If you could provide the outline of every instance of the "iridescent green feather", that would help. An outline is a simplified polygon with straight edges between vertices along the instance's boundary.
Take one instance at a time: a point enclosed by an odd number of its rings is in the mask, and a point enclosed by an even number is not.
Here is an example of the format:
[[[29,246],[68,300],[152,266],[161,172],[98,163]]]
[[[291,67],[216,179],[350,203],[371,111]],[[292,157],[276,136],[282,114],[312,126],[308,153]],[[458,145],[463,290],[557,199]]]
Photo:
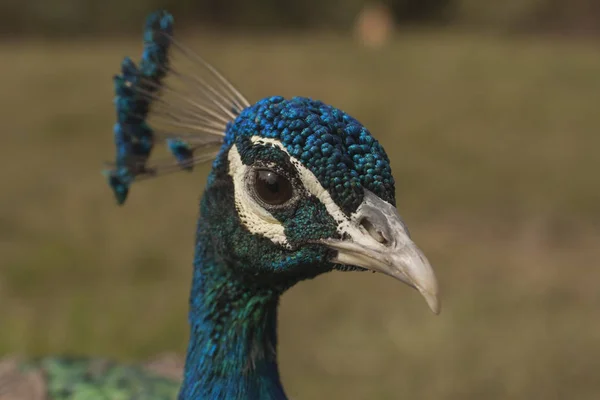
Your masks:
[[[180,385],[178,380],[161,376],[145,367],[140,365],[133,365],[119,364],[108,360],[96,359],[58,357],[48,357],[21,363],[18,368],[22,374],[39,373],[43,377],[44,391],[49,400],[176,400]]]

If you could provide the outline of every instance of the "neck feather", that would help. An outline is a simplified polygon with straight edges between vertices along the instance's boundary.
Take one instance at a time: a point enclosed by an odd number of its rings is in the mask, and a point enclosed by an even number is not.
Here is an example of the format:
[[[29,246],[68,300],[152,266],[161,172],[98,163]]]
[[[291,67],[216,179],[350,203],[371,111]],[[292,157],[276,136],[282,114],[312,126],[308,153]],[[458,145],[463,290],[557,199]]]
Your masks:
[[[211,234],[201,219],[198,229],[193,281],[190,302],[189,322],[191,328],[183,383],[178,400],[215,399],[286,399],[279,377],[276,352],[277,340],[276,335],[277,309],[280,296],[284,289],[276,287],[261,285],[251,276],[239,276],[223,258],[218,256],[211,245]]]

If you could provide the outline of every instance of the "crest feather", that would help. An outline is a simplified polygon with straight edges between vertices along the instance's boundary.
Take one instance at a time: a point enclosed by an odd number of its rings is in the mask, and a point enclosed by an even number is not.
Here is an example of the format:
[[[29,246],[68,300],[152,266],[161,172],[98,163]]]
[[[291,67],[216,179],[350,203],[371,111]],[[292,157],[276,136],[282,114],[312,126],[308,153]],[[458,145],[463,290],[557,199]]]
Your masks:
[[[117,120],[113,130],[116,149],[116,158],[110,169],[104,172],[119,204],[125,203],[132,182],[180,170],[192,170],[193,166],[214,159],[223,143],[227,127],[249,103],[234,86],[206,61],[173,38],[173,17],[165,11],[157,11],[148,16],[144,31],[144,46],[141,60],[138,67],[128,56],[122,61],[120,74],[114,76],[115,104]],[[172,154],[172,158],[149,161],[156,145],[162,145]],[[172,63],[174,56],[191,62],[192,69],[189,73],[173,68]]]

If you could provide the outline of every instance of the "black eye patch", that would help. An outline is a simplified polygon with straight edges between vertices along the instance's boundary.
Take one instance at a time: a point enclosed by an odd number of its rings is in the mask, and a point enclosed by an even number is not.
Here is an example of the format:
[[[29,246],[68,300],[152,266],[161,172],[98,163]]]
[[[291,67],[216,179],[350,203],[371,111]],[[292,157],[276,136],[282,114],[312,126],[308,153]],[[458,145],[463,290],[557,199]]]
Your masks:
[[[240,137],[236,142],[237,149],[240,155],[243,165],[251,166],[255,169],[268,169],[288,179],[297,190],[304,190],[303,185],[299,177],[296,169],[293,165],[288,154],[281,149],[267,142],[261,142],[253,143],[248,137]]]
[[[267,142],[252,142],[248,137],[239,137],[235,145],[243,164],[248,167],[245,179],[247,189],[255,200],[278,219],[284,219],[293,216],[299,199],[307,196],[308,194],[288,154],[278,147]]]
[[[247,141],[247,145],[243,146],[238,145],[237,147],[243,163],[247,165],[251,165],[258,161],[269,162],[279,164],[283,167],[287,164],[291,165],[288,154],[279,148],[267,142],[260,142],[252,143],[251,141]]]

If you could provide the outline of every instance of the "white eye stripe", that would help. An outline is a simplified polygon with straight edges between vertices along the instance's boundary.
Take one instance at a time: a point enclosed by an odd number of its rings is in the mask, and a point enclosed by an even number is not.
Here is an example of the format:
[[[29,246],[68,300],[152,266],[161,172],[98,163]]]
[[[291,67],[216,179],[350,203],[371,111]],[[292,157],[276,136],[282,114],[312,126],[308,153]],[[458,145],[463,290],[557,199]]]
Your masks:
[[[229,167],[229,175],[233,178],[235,203],[238,214],[242,224],[252,233],[260,235],[269,239],[274,243],[288,247],[290,247],[284,232],[284,226],[272,214],[257,203],[247,190],[247,186],[245,181],[248,168],[242,161],[236,146],[234,144],[229,151],[228,155]]]
[[[307,191],[321,201],[332,218],[336,221],[338,225],[337,229],[339,234],[348,234],[355,237],[355,235],[360,234],[360,228],[357,227],[356,223],[351,223],[354,219],[355,213],[349,218],[334,201],[328,191],[321,185],[316,176],[297,159],[291,156],[283,144],[278,140],[271,138],[263,138],[259,136],[252,136],[251,141],[255,144],[271,144],[287,154],[291,163],[296,169],[299,177]]]

